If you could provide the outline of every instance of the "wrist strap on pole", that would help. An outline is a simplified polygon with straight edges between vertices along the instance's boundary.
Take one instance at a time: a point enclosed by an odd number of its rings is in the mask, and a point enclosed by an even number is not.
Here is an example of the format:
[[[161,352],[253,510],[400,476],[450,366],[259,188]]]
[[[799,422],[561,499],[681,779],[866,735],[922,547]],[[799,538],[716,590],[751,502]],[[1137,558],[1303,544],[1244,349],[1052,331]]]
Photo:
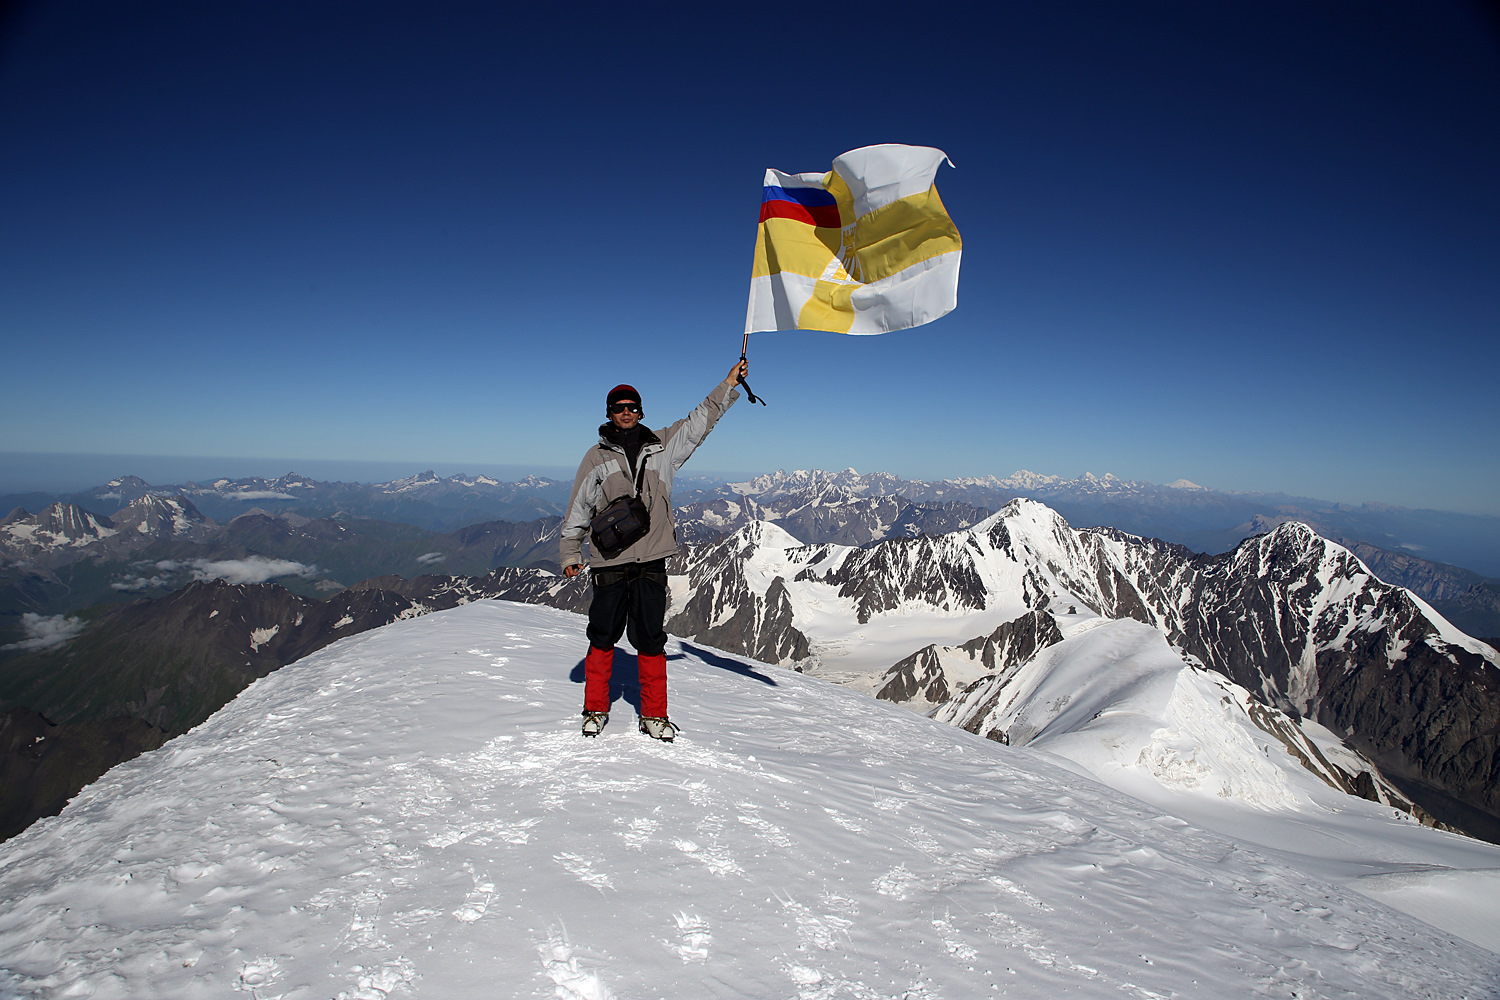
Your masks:
[[[738,377],[737,381],[739,385],[743,386],[750,404],[758,403],[763,406],[766,405],[763,399],[758,398],[753,392],[748,384],[743,377]],[[749,332],[745,332],[742,344],[742,353],[740,359],[743,362],[747,361],[746,350],[747,352]]]

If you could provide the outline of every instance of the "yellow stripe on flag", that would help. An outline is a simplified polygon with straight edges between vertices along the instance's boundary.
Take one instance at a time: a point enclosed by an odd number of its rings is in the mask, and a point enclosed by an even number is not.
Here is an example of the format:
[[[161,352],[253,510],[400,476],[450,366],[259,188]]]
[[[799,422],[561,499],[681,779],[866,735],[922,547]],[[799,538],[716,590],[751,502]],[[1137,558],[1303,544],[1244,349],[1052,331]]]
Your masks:
[[[924,193],[903,198],[861,217],[855,224],[855,256],[857,261],[856,276],[864,283],[880,280],[932,257],[962,249],[961,239],[934,186]]]
[[[814,287],[813,296],[804,305],[798,314],[798,328],[820,330],[838,333],[848,333],[853,324],[855,314],[851,301],[852,294],[860,285],[856,283],[819,280]]]
[[[833,232],[835,241],[840,230],[818,229],[796,220],[781,218],[770,218],[759,224],[751,278],[783,272],[814,278],[821,276],[835,256],[835,250],[816,234]]]

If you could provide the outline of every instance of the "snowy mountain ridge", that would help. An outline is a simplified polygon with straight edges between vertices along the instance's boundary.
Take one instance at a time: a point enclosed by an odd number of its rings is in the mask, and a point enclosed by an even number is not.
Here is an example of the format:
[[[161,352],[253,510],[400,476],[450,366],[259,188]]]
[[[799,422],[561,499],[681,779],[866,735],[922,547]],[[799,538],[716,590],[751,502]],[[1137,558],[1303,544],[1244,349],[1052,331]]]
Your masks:
[[[549,609],[482,601],[350,637],[257,682],[200,728],[109,773],[66,808],[0,848],[0,995],[208,998],[235,992],[274,998],[752,996],[885,998],[1317,995],[1328,1000],[1484,997],[1493,987],[1499,848],[1403,823],[1372,802],[1327,807],[1287,797],[1254,811],[1207,794],[1193,798],[1229,834],[1095,784],[1061,756],[985,740],[815,680],[685,643],[671,643],[673,715],[686,727],[674,746],[655,743],[632,731],[630,686],[618,692],[612,722],[598,741],[577,736],[582,618]],[[1152,630],[1123,622],[1128,640]]]
[[[1034,501],[1019,500],[973,528],[936,537],[891,540],[862,549],[831,545],[805,546],[769,526],[750,527],[689,556],[684,583],[676,589],[668,630],[764,660],[784,663],[873,692],[898,690],[902,699],[938,703],[975,681],[973,670],[939,654],[936,647],[970,646],[1028,615],[1042,612],[1072,629],[1090,619],[1135,619],[1160,630],[1166,643],[1253,693],[1258,703],[1292,719],[1309,718],[1354,740],[1363,754],[1500,811],[1500,745],[1479,733],[1500,708],[1500,653],[1454,628],[1422,601],[1377,579],[1351,553],[1299,524],[1286,524],[1217,558],[1110,529],[1073,530],[1057,513]],[[1021,643],[1013,655],[1029,657],[1037,647]],[[1019,665],[1019,659],[988,665],[997,670]]]
[[[1321,726],[1261,704],[1248,690],[1172,650],[1158,629],[1128,619],[1092,622],[1022,662],[981,678],[935,710],[934,718],[1007,745],[1043,748],[1074,761],[1104,783],[1170,809],[1188,793],[1206,794],[1261,810],[1292,809],[1315,803],[1337,810],[1340,796],[1356,795],[1412,814],[1413,807],[1370,763]]]
[[[759,498],[747,494],[696,501],[677,508],[674,515],[679,541],[691,545],[708,543],[751,522],[766,521],[779,523],[802,542],[863,546],[892,537],[909,537],[925,534],[940,534],[969,527],[990,515],[990,510],[959,502],[917,502],[898,495],[857,495],[829,483],[796,490],[769,494]]]

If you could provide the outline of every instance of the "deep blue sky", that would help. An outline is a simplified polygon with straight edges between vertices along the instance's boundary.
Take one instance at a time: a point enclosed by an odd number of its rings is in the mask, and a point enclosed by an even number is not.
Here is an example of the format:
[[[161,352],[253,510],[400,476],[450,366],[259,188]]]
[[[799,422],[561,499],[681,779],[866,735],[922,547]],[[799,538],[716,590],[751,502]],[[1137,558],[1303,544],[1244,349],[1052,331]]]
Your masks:
[[[842,8],[787,17],[649,6],[539,13],[493,3],[99,2],[23,4],[7,17],[0,40],[0,321],[5,367],[0,452],[273,457],[315,474],[319,458],[444,467],[573,466],[591,439],[609,386],[627,380],[643,390],[648,425],[680,417],[738,357],[763,169],[824,170],[838,152],[879,141],[938,145],[957,163],[937,183],[966,241],[958,311],[926,328],[874,337],[779,332],[751,338],[752,382],[769,407],[737,406],[689,468],[700,472],[848,466],[923,478],[1012,472],[1084,473],[1500,514],[1496,372],[1500,287],[1500,22],[1477,2],[1018,3]],[[262,471],[226,460],[224,475]]]

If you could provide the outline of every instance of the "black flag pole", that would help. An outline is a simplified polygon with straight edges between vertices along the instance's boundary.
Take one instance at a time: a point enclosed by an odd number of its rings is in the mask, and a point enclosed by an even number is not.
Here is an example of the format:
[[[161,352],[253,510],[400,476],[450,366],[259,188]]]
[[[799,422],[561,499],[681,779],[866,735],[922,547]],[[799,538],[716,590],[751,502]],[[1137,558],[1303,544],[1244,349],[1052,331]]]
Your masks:
[[[748,384],[743,377],[739,377],[737,382],[745,388],[746,394],[751,404],[758,403],[763,406],[766,405],[763,399],[759,399],[753,392]],[[747,353],[749,332],[747,331],[742,342],[742,351],[740,359],[743,362],[747,361]]]

